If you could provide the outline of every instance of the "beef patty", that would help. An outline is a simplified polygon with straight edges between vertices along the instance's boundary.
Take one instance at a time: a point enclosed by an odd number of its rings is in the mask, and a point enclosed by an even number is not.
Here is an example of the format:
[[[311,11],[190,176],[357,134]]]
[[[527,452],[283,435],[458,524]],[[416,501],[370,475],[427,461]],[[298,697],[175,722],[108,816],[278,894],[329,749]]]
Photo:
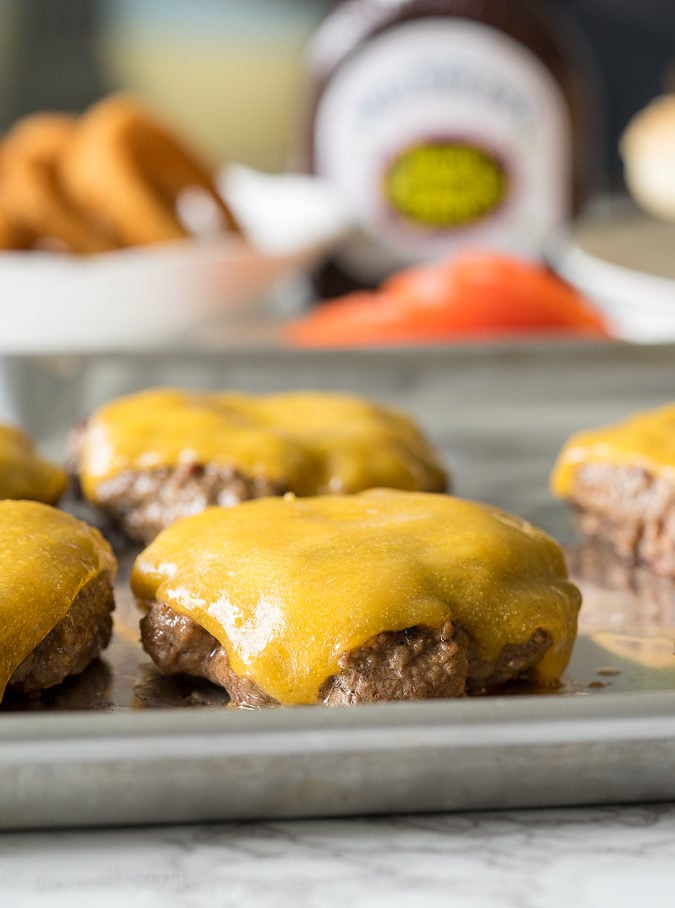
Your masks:
[[[401,631],[379,633],[364,645],[340,656],[340,672],[326,679],[319,692],[318,702],[331,706],[338,706],[380,701],[459,697],[468,694],[480,694],[524,674],[541,659],[552,643],[550,635],[540,628],[526,644],[506,644],[495,663],[477,659],[474,643],[465,631],[448,621],[441,628],[413,627]],[[278,705],[276,701],[250,680],[236,674],[231,668],[225,649],[213,636],[189,617],[179,614],[163,603],[154,602],[141,622],[141,636],[144,648],[165,675],[184,674],[204,678],[227,689],[234,707],[257,707]]]
[[[159,467],[142,471],[127,470],[100,485],[98,492],[101,506],[131,539],[147,544],[163,529],[179,519],[202,511],[209,506],[230,506],[246,500],[273,495],[282,495],[286,490],[284,484],[267,478],[247,476],[233,468],[214,465],[187,464],[176,467]]]
[[[75,598],[68,612],[39,644],[18,666],[11,677],[8,686],[8,691],[20,694],[35,695],[44,689],[60,684],[67,676],[82,673],[108,644],[112,633],[113,591],[107,574],[101,573],[87,584]]]
[[[586,535],[607,539],[621,557],[634,564],[642,564],[659,574],[675,577],[675,484],[662,477],[653,474],[643,467],[614,465],[603,463],[588,463],[579,466],[576,470],[570,495],[570,500],[577,513],[581,529]]]
[[[78,475],[84,497],[114,519],[130,537],[145,543],[180,518],[195,514],[212,505],[233,505],[251,499],[293,493],[299,497],[354,493],[373,486],[445,492],[449,480],[433,449],[413,420],[400,412],[345,393],[306,391],[256,396],[235,392],[201,392],[157,387],[108,402],[71,433],[68,462],[71,470]]]

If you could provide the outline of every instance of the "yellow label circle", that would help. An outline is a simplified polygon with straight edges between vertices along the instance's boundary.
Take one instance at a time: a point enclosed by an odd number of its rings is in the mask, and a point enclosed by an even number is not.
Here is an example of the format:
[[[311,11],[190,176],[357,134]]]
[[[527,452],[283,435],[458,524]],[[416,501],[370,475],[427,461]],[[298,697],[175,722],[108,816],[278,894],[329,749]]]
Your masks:
[[[394,162],[384,177],[384,190],[386,198],[394,210],[405,218],[427,227],[440,228],[456,227],[469,224],[482,218],[499,207],[505,196],[508,184],[507,175],[499,161],[486,151],[473,146],[455,143],[419,145],[406,150]]]

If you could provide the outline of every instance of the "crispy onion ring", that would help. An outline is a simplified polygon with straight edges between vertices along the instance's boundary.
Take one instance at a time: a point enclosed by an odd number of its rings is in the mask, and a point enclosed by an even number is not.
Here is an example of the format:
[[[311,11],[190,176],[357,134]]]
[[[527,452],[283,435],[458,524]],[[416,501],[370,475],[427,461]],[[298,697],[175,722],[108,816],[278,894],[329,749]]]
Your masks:
[[[56,241],[71,251],[85,253],[100,252],[119,246],[111,231],[104,223],[79,208],[69,196],[60,179],[59,160],[76,132],[76,120],[64,114],[41,113],[29,116],[19,121],[7,135],[2,146],[1,166],[4,203],[7,217],[41,240]]]
[[[68,192],[82,208],[99,211],[112,225],[125,244],[146,244],[182,238],[190,234],[177,215],[177,199],[183,191],[196,187],[205,192],[218,213],[223,229],[238,231],[234,217],[218,193],[208,169],[175,135],[134,100],[126,96],[118,95],[102,100],[82,116],[76,132],[61,161],[61,175]]]
[[[35,238],[33,234],[24,226],[15,222],[7,213],[4,209],[4,204],[2,194],[0,192],[0,251],[21,250],[30,248],[33,244]]]

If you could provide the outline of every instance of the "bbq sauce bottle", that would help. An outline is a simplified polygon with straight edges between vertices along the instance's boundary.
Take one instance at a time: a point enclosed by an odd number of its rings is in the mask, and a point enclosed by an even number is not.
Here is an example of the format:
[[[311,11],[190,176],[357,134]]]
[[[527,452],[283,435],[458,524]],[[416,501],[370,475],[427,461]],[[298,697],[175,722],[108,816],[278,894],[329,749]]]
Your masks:
[[[590,191],[593,151],[589,123],[592,92],[581,43],[554,0],[345,0],[319,25],[306,53],[312,86],[307,170],[332,181],[352,208],[358,227],[317,282],[322,295],[333,295],[360,286],[372,286],[397,268],[450,254],[465,245],[502,249],[537,258],[549,234],[578,210]]]

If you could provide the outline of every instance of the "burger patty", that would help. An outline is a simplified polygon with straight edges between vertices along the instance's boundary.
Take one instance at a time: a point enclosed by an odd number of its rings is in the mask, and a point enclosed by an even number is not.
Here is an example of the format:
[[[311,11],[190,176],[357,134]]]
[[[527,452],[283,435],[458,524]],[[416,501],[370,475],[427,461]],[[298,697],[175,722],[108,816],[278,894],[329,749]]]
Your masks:
[[[212,505],[229,506],[245,500],[273,495],[282,495],[287,489],[283,483],[263,477],[248,476],[231,467],[211,465],[186,464],[176,467],[159,467],[145,471],[127,470],[100,485],[97,490],[98,504],[124,531],[132,539],[147,544],[163,529],[179,519],[200,512]]]
[[[602,463],[583,464],[576,470],[570,499],[577,512],[581,529],[586,535],[607,539],[621,557],[635,564],[642,564],[659,574],[675,577],[675,484],[638,466],[618,466]]]
[[[538,629],[526,644],[506,644],[496,662],[480,661],[475,654],[475,646],[466,632],[449,621],[439,628],[413,627],[401,631],[380,633],[363,645],[341,656],[339,673],[326,679],[320,690],[318,702],[333,706],[381,701],[444,698],[481,693],[523,674],[540,660],[553,641],[547,632]],[[205,678],[225,688],[234,706],[255,707],[279,704],[251,681],[236,674],[230,666],[226,651],[214,637],[190,618],[179,614],[163,603],[154,602],[141,622],[141,636],[144,648],[165,675],[184,674]]]
[[[89,582],[75,598],[67,614],[20,664],[14,672],[8,684],[8,691],[20,694],[34,695],[44,689],[60,684],[67,676],[82,673],[108,644],[112,633],[113,591],[108,578],[105,574],[100,574]]]

